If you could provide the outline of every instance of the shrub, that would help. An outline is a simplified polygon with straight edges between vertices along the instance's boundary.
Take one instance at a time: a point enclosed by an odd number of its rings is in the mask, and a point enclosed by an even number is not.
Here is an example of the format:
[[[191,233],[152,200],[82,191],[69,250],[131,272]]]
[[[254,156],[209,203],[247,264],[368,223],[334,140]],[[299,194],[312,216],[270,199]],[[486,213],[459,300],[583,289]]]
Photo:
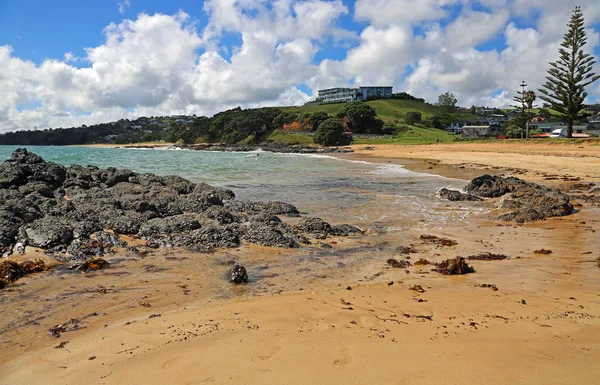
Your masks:
[[[321,144],[326,146],[337,145],[343,142],[344,138],[344,127],[341,122],[336,119],[330,118],[321,123],[318,128],[313,139],[315,143]]]
[[[405,119],[405,123],[411,125],[421,122],[422,116],[421,112],[415,111],[410,111],[406,113]]]

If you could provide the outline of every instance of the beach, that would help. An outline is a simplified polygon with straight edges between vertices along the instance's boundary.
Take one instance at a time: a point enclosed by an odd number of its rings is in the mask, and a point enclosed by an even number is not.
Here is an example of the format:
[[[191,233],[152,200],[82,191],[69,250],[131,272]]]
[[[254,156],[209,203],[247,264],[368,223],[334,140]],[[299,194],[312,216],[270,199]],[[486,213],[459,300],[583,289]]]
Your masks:
[[[0,384],[162,384],[167,383],[278,384],[592,384],[600,377],[597,363],[600,356],[600,270],[595,261],[600,255],[600,239],[597,234],[600,208],[574,198],[575,214],[526,224],[498,221],[494,204],[444,201],[432,207],[428,225],[410,223],[405,230],[378,233],[375,228],[363,237],[329,238],[335,259],[310,248],[299,252],[307,258],[291,259],[289,250],[254,245],[195,257],[178,250],[160,251],[140,260],[124,256],[107,271],[59,275],[50,281],[41,274],[23,278],[16,287],[1,292],[3,306],[0,363]],[[378,145],[353,147],[355,154],[335,154],[350,161],[399,164],[415,172],[455,178],[446,182],[458,186],[483,173],[518,177],[568,191],[575,183],[600,181],[600,146],[585,144],[569,145],[493,143],[411,146]],[[496,261],[468,260],[475,273],[457,276],[445,276],[432,271],[432,265],[414,266],[420,258],[435,263],[454,257],[474,255],[486,252],[502,254],[511,258]],[[221,278],[231,258],[255,269],[256,283],[234,287]],[[374,190],[380,200],[359,202],[380,217],[394,199],[388,190]],[[80,328],[62,334],[59,339],[48,335],[47,328],[77,318]],[[364,215],[357,207],[348,207],[338,213],[324,211],[337,220]],[[445,246],[421,239],[424,234],[455,240],[457,245]],[[393,268],[386,262],[388,258],[409,261],[410,268]],[[303,275],[297,264],[312,270],[319,266],[318,275]],[[395,214],[391,212],[384,226],[393,227]],[[413,249],[409,254],[396,251],[401,246]],[[22,259],[37,257],[36,251]]]

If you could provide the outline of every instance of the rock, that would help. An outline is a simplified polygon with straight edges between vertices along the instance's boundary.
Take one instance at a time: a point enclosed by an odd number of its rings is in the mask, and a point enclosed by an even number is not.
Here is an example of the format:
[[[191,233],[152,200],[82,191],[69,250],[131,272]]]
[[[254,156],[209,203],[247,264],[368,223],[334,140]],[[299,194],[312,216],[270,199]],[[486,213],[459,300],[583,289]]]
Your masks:
[[[447,188],[442,188],[439,192],[440,198],[452,201],[481,201],[482,199],[474,195],[470,194],[466,194],[459,191],[446,189]]]
[[[225,208],[226,208],[233,212],[253,214],[265,213],[275,215],[283,215],[293,217],[299,216],[299,212],[295,206],[281,202],[270,202],[266,203],[262,202],[244,201],[230,201],[225,204]]]
[[[421,235],[420,238],[422,240],[426,243],[435,244],[439,246],[445,246],[449,247],[457,245],[456,241],[445,238],[440,238],[436,236],[430,235]]]
[[[105,245],[105,243],[97,240],[85,239],[75,239],[70,245],[67,250],[69,256],[69,260],[82,260],[84,261],[94,257],[99,257],[104,256],[107,251],[110,250],[111,245]]]
[[[23,255],[25,252],[25,245],[22,243],[20,242],[15,245],[15,251],[18,253],[16,254]]]
[[[297,228],[301,230],[308,233],[317,234],[322,234],[327,235],[331,229],[331,225],[319,218],[304,218],[298,222]]]
[[[502,204],[502,208],[511,209],[516,210],[502,215],[498,218],[505,221],[514,221],[519,223],[536,221],[551,217],[563,216],[570,215],[574,209],[570,201],[570,197],[562,192],[552,189],[514,177],[505,178],[496,176],[485,175],[476,178],[466,187],[466,191],[479,196],[496,198],[495,197],[507,196]]]
[[[497,289],[496,285],[492,284],[481,284],[480,287],[487,288],[489,288],[493,290],[494,291],[498,291],[498,287]]]
[[[595,261],[597,265],[597,267],[599,267],[600,269],[600,257],[598,257]]]
[[[498,176],[492,176],[486,174],[472,180],[467,186],[465,190],[469,193],[478,196],[490,198],[499,197],[504,195],[511,191],[511,188],[507,182],[506,179]]]
[[[68,244],[71,242],[73,236],[73,232],[71,227],[62,223],[60,219],[56,217],[47,216],[36,221],[24,228],[24,236],[30,246],[37,247],[44,249],[48,249],[56,246]]]
[[[433,270],[438,272],[444,275],[461,275],[470,273],[474,273],[475,271],[472,267],[468,265],[463,257],[457,257],[453,259],[448,259],[440,263],[436,264],[437,267]]]
[[[410,287],[410,290],[415,291],[419,293],[424,293],[425,291],[421,285],[412,285],[414,286]]]
[[[536,250],[535,249],[534,254],[548,255],[553,253],[552,250],[548,250],[541,248],[543,249]]]
[[[479,260],[488,261],[499,260],[510,259],[510,257],[502,254],[482,253],[481,253],[477,255],[472,255],[467,257],[468,260]]]
[[[403,260],[399,260],[392,258],[391,258],[387,260],[387,264],[393,267],[394,268],[406,268],[411,266],[410,262]]]
[[[267,226],[263,224],[254,224],[250,226],[242,237],[245,241],[263,246],[271,246],[287,248],[296,248],[300,246],[295,240],[286,236],[280,229]]]
[[[201,228],[201,225],[194,215],[190,214],[183,214],[164,218],[157,218],[151,219],[145,223],[140,227],[139,234],[143,236],[150,236],[160,234],[180,233],[187,232]]]
[[[358,228],[354,226],[347,224],[338,224],[336,225],[331,225],[329,230],[329,234],[333,236],[348,236],[352,234],[358,234],[363,232]]]
[[[246,268],[238,263],[234,263],[232,267],[230,269],[228,274],[229,276],[229,281],[233,284],[244,284],[248,282],[248,277],[247,273]]]
[[[240,246],[240,240],[239,236],[235,230],[236,228],[227,226],[229,227],[207,227],[193,231],[184,237],[184,245],[193,250],[204,250],[223,247],[226,248],[232,248]]]
[[[18,240],[29,246],[44,248],[47,254],[62,259],[83,261],[114,251],[112,241],[103,235],[102,239],[93,237],[102,230],[144,239],[153,247],[183,246],[193,250],[204,251],[219,247],[238,247],[241,239],[266,246],[297,247],[301,244],[311,244],[304,231],[314,237],[325,238],[328,233],[338,236],[360,233],[360,229],[349,225],[331,225],[319,219],[305,220],[301,231],[282,222],[276,215],[299,216],[298,208],[288,203],[239,201],[231,190],[214,187],[204,183],[194,183],[178,176],[160,176],[149,174],[138,174],[130,170],[73,165],[67,168],[44,160],[40,157],[21,148],[0,166],[0,253],[9,256]],[[119,247],[127,247],[126,243],[119,242]],[[139,251],[146,253],[150,248]]]

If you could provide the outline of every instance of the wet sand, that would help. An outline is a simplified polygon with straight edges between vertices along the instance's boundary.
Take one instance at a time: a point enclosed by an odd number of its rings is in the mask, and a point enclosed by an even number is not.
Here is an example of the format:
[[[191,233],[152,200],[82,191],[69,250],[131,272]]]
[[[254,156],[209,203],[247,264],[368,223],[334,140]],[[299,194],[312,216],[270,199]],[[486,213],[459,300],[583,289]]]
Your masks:
[[[0,384],[162,384],[169,383],[266,384],[592,384],[600,377],[600,270],[593,261],[600,255],[600,239],[596,234],[600,216],[599,208],[584,206],[576,214],[532,224],[517,225],[493,221],[494,212],[481,211],[451,225],[429,226],[426,233],[457,240],[457,246],[439,247],[419,240],[424,231],[371,232],[365,237],[329,240],[334,254],[318,249],[286,250],[250,246],[203,255],[191,255],[179,250],[165,250],[143,258],[123,253],[107,258],[112,264],[108,270],[89,273],[55,271],[33,275],[0,292],[3,310],[0,315]],[[412,246],[417,250],[408,261],[425,258],[433,262],[490,251],[512,256],[504,261],[469,261],[476,273],[451,278],[431,271],[430,265],[397,270],[385,264],[388,257],[406,259],[395,251],[398,246]],[[441,153],[425,159],[437,159],[436,165],[420,160],[399,160],[391,150],[383,161],[404,162],[408,168],[467,179],[482,171],[440,162]],[[248,286],[231,287],[222,277],[231,258],[247,265],[252,281]],[[82,329],[51,337],[46,332],[51,326],[82,317]],[[585,177],[589,170],[574,166],[568,175]],[[480,203],[447,203],[449,214],[462,206]],[[479,164],[492,163],[498,152],[490,150],[491,157],[478,159]],[[530,155],[521,154],[521,167],[527,167]],[[554,251],[546,256],[533,253],[542,248]],[[408,289],[414,285],[422,285],[424,294]],[[372,155],[358,153],[353,159],[364,159]],[[428,151],[415,145],[422,157]],[[493,283],[498,291],[480,285]],[[560,155],[539,155],[557,160]],[[491,172],[513,173],[503,168]],[[546,183],[568,183],[549,179]]]

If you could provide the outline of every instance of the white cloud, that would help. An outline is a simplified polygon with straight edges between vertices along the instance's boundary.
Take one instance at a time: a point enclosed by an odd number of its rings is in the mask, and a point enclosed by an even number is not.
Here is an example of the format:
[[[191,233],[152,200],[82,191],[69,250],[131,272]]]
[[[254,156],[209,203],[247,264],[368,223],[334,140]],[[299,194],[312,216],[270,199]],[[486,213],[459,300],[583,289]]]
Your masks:
[[[446,7],[458,3],[460,0],[357,0],[355,4],[355,16],[357,20],[366,21],[375,26],[384,26],[395,23],[417,23],[425,21],[434,21],[446,18],[448,14]]]
[[[123,0],[118,3],[118,9],[121,14],[125,13],[130,6],[130,0]]]
[[[461,105],[481,104],[504,106],[509,104],[520,82],[525,79],[534,90],[542,84],[549,61],[556,59],[558,46],[566,29],[565,25],[575,2],[560,0],[514,0],[508,3],[495,0],[357,0],[354,7],[342,0],[206,0],[203,6],[209,20],[204,26],[183,12],[174,15],[140,14],[134,19],[111,24],[104,29],[104,44],[85,49],[85,55],[77,57],[68,51],[61,60],[48,59],[38,64],[19,58],[9,46],[0,46],[0,131],[80,125],[140,116],[179,114],[212,114],[229,107],[302,104],[310,97],[295,86],[305,84],[314,90],[324,87],[357,84],[392,84],[397,89],[434,101],[440,93],[450,91],[456,94]],[[588,25],[588,51],[596,51],[600,43],[600,33],[592,28],[592,23],[600,21],[600,4],[592,0],[580,0]],[[331,44],[348,48],[341,59],[326,58],[315,62],[318,52]],[[359,32],[341,27],[342,17],[359,21]],[[240,39],[237,46],[224,45],[222,39],[233,35]],[[600,82],[589,89],[591,101],[600,96]],[[482,48],[489,40],[500,40],[504,44],[496,49]],[[130,1],[120,1],[124,12]],[[539,16],[529,20],[531,14]]]

